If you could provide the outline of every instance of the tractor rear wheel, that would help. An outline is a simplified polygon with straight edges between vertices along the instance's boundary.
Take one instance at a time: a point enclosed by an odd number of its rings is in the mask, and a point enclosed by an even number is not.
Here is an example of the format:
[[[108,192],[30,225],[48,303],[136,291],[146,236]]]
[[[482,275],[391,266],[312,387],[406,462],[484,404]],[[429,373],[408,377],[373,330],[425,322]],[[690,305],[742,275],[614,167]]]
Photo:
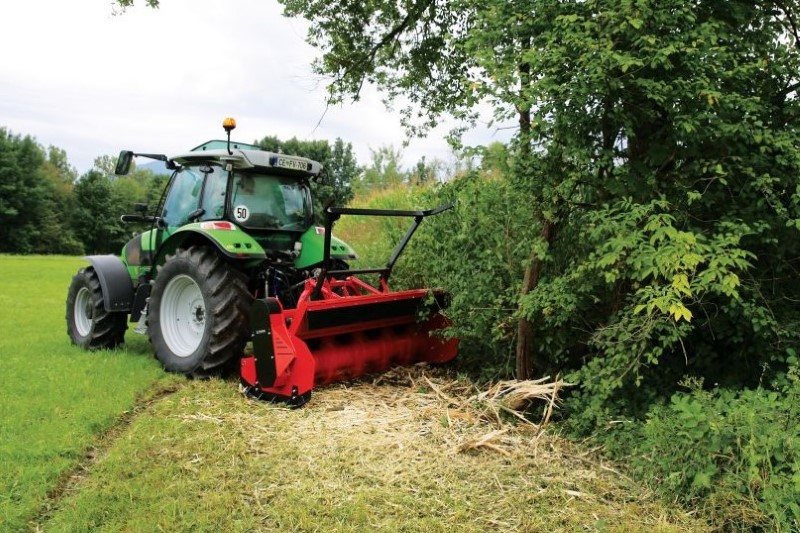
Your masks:
[[[223,261],[213,249],[201,246],[194,246],[187,249],[178,249],[158,271],[149,301],[148,328],[156,356],[167,370],[199,378],[207,377],[235,358],[239,358],[249,337],[248,317],[251,298],[248,292],[244,275]]]
[[[105,309],[102,287],[97,274],[93,267],[86,267],[79,270],[73,278],[68,291],[66,306],[66,312],[67,332],[73,344],[90,350],[115,347],[124,342],[124,335],[127,328],[127,312],[110,312]]]

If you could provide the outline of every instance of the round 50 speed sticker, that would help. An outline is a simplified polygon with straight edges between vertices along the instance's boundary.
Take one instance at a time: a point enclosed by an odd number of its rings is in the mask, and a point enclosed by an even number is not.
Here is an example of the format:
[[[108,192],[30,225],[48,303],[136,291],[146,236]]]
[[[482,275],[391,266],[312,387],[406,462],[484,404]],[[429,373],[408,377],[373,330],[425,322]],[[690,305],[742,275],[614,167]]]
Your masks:
[[[249,209],[246,205],[240,204],[235,207],[233,211],[234,217],[236,221],[242,223],[248,220],[250,213]]]

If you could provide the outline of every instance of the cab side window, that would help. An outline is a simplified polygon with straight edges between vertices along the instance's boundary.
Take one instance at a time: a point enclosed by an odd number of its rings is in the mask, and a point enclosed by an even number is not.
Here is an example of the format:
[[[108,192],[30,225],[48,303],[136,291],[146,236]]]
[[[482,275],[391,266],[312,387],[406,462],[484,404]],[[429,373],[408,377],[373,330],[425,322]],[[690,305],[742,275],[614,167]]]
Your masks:
[[[175,176],[164,206],[162,217],[168,227],[178,227],[188,223],[188,216],[198,208],[199,202],[199,197],[203,181],[203,175],[194,169],[183,168]]]
[[[226,170],[220,167],[214,166],[206,177],[206,182],[203,195],[202,205],[204,212],[199,220],[220,220],[223,218],[225,205],[225,194],[227,185],[228,173]]]

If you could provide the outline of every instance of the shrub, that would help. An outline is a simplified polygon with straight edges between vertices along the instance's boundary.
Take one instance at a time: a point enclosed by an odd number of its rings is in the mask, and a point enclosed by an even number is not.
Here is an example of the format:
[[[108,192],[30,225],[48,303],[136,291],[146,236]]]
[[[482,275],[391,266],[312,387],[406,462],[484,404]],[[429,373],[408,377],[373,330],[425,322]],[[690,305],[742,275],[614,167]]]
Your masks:
[[[673,394],[669,402],[652,408],[644,423],[635,423],[624,438],[608,439],[612,452],[622,457],[633,451],[629,464],[636,476],[649,482],[661,496],[703,509],[718,525],[738,530],[761,528],[773,530],[796,531],[800,526],[800,415],[800,378],[796,369],[790,372],[778,390],[772,391],[762,388],[735,391],[718,388],[704,390],[699,380],[689,380],[690,391]]]

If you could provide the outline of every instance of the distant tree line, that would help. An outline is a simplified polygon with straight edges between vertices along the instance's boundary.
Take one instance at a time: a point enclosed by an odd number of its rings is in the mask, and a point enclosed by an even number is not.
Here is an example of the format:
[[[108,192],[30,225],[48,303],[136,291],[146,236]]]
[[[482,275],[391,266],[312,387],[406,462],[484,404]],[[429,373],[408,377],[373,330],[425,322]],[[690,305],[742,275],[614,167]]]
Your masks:
[[[105,155],[95,158],[92,169],[80,175],[69,162],[65,150],[53,146],[43,147],[32,136],[15,134],[0,127],[0,253],[37,254],[79,254],[118,253],[134,232],[145,228],[121,223],[120,215],[133,212],[134,203],[146,203],[151,211],[157,209],[169,176],[136,167],[126,176],[115,176],[116,156]],[[325,205],[346,205],[356,194],[363,195],[398,184],[420,184],[439,178],[446,167],[441,161],[426,162],[424,157],[408,171],[401,168],[402,152],[389,146],[372,151],[370,165],[360,167],[350,144],[338,138],[332,143],[326,140],[282,140],[274,136],[267,136],[256,142],[262,149],[307,157],[322,163],[325,170],[324,179],[311,183],[317,221],[322,222]]]
[[[93,169],[81,175],[69,164],[65,150],[52,146],[45,148],[37,143],[33,137],[13,134],[4,128],[0,128],[0,253],[41,254],[57,253],[66,254],[118,252],[129,237],[131,229],[120,222],[120,215],[130,211],[134,202],[156,203],[167,178],[145,170],[134,171],[129,176],[117,177],[112,174],[114,159],[109,156],[96,158]]]

